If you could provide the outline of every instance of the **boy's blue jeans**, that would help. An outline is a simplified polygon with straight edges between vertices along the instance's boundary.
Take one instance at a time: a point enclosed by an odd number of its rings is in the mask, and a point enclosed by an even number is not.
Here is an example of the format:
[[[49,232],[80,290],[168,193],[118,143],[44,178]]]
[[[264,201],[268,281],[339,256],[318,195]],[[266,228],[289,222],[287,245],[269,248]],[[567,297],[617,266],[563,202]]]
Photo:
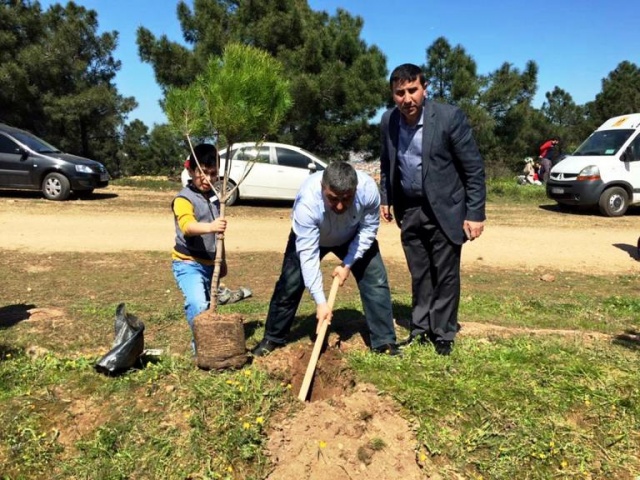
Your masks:
[[[193,334],[194,323],[194,318],[200,313],[208,309],[210,305],[211,285],[214,267],[205,265],[195,261],[188,261],[174,260],[172,263],[172,270],[178,286],[182,292],[185,299],[184,307],[187,321]]]

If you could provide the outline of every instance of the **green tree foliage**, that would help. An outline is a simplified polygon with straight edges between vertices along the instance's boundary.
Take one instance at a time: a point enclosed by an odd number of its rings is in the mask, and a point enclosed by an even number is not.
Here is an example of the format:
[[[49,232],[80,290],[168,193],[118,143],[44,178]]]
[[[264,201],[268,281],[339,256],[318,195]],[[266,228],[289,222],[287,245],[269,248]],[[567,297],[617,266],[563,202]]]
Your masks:
[[[478,76],[476,62],[468,55],[463,47],[459,45],[452,48],[446,38],[440,36],[427,50],[427,64],[425,72],[430,82],[429,88],[433,99],[456,105],[465,102],[469,103],[477,99],[483,80]]]
[[[481,148],[489,164],[499,171],[501,168],[516,165],[519,159],[529,154],[533,145],[539,141],[540,132],[536,131],[533,119],[535,110],[532,105],[533,97],[537,88],[537,65],[532,61],[528,61],[523,72],[506,62],[496,70],[487,76],[485,85],[479,96],[479,105],[491,119],[492,127],[491,145],[484,146],[480,143]]]
[[[251,138],[257,141],[264,139],[268,134],[277,131],[291,105],[290,84],[285,78],[282,65],[267,52],[257,48],[237,43],[230,43],[225,47],[222,57],[211,57],[204,72],[188,87],[182,88],[178,87],[172,88],[166,94],[165,111],[174,131],[190,140],[195,136],[222,136],[229,147],[236,142]]]
[[[0,108],[2,119],[15,126],[29,130],[67,151],[104,161],[108,167],[113,167],[118,145],[117,132],[127,114],[136,106],[134,98],[124,98],[117,93],[113,80],[121,64],[111,56],[117,44],[117,32],[97,34],[97,13],[70,2],[65,6],[56,3],[43,13],[39,3],[25,0],[5,0],[0,3]]]
[[[585,120],[585,107],[576,105],[571,95],[560,87],[556,86],[552,92],[546,92],[545,96],[546,100],[543,104],[541,110],[546,120],[545,130],[546,134],[546,138],[556,137],[560,139],[561,143],[561,150],[567,151],[571,151],[576,148],[579,144],[592,130]]]
[[[168,175],[172,177],[178,178],[183,167],[183,162],[188,154],[189,150],[184,138],[173,131],[169,125],[155,125],[150,134],[149,139],[149,156],[154,165],[154,169],[157,174]]]
[[[134,120],[124,127],[122,138],[122,151],[121,172],[123,176],[138,175],[148,175],[156,172],[151,172],[152,162],[150,162],[149,149],[149,137],[148,128],[141,120]]]
[[[602,90],[596,97],[594,101],[587,104],[587,108],[591,122],[591,126],[595,128],[608,119],[615,116],[632,113],[640,112],[640,68],[634,63],[627,61],[622,61],[602,82]]]
[[[367,139],[370,131],[369,122],[386,99],[387,93],[385,57],[377,47],[368,45],[360,39],[363,23],[362,17],[353,16],[344,10],[339,10],[334,17],[324,12],[311,11],[306,0],[254,0],[250,1],[194,0],[193,10],[184,2],[178,3],[177,14],[189,49],[164,37],[157,38],[144,27],[139,27],[137,40],[141,58],[153,66],[157,81],[165,91],[172,87],[184,87],[205,70],[210,55],[220,55],[226,44],[232,41],[250,45],[265,50],[281,62],[292,86],[291,91],[294,104],[278,132],[272,134],[270,138],[297,144],[327,157],[342,155]]]

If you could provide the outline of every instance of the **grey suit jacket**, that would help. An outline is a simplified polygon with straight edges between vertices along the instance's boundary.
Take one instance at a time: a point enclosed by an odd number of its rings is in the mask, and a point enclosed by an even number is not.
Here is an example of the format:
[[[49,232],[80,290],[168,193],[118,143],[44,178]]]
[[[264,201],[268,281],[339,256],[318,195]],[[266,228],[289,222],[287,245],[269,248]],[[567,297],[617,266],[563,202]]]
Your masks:
[[[464,113],[457,107],[426,100],[423,110],[422,181],[423,196],[429,204],[442,231],[454,244],[462,244],[466,238],[463,229],[463,220],[484,221],[486,193],[484,163],[473,137],[471,128]],[[393,205],[396,222],[400,225],[405,211],[405,200],[401,186],[397,158],[400,112],[396,107],[384,113],[381,122],[382,151],[381,156],[381,205]]]

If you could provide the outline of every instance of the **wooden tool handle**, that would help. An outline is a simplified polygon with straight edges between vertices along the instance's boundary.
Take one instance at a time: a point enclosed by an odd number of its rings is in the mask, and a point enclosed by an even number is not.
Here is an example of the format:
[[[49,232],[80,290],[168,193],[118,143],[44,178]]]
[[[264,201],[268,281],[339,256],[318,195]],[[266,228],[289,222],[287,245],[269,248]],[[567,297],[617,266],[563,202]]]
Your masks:
[[[317,328],[317,336],[299,394],[298,399],[304,402],[306,399],[311,383],[326,334],[328,328],[329,322],[323,321]],[[332,310],[340,283],[340,279],[336,276],[333,281],[329,296],[328,303],[330,310]]]

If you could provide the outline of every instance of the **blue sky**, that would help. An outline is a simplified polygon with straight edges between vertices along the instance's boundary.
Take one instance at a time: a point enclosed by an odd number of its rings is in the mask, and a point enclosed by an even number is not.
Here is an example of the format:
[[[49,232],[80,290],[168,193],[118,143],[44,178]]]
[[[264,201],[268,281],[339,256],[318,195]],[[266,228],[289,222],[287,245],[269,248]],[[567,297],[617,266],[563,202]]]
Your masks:
[[[415,0],[396,3],[392,0],[307,0],[311,8],[335,14],[337,8],[342,8],[365,19],[361,38],[369,45],[377,45],[386,56],[388,70],[402,63],[426,63],[426,49],[438,38],[443,35],[452,46],[460,44],[475,60],[480,74],[490,73],[507,61],[522,71],[528,60],[534,60],[539,66],[537,94],[533,106],[540,107],[545,99],[544,94],[557,86],[569,92],[576,103],[582,104],[592,100],[601,89],[601,82],[623,59],[640,64],[638,36],[640,25],[640,8],[637,0],[593,1],[563,0]],[[135,97],[140,106],[129,115],[129,121],[138,118],[150,127],[155,123],[164,123],[166,119],[158,103],[162,95],[150,65],[141,62],[137,54],[136,29],[140,26],[146,27],[158,37],[164,34],[171,40],[183,42],[176,12],[176,0],[76,0],[75,3],[98,12],[99,31],[119,31],[119,43],[114,55],[123,64],[116,77],[117,88],[122,95]],[[51,4],[66,2],[41,1],[44,10]]]

